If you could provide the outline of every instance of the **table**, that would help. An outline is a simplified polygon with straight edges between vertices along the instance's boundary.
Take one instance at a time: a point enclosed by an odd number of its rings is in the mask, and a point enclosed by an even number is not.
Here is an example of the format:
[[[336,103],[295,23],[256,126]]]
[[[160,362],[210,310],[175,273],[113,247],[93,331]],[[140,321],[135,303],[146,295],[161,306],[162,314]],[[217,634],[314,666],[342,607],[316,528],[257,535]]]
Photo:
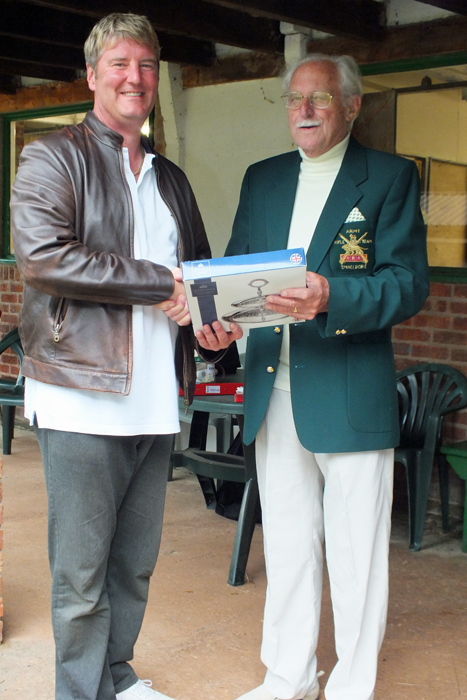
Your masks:
[[[459,476],[462,479],[467,482],[467,441],[462,441],[464,442],[455,443],[451,445],[441,446],[440,451],[446,458],[449,463]],[[467,553],[467,487],[466,489],[464,508],[463,542],[462,550]]]
[[[253,534],[259,510],[259,498],[256,474],[255,451],[254,443],[247,446],[243,445],[243,456],[241,457],[223,452],[207,452],[205,448],[209,416],[213,414],[221,414],[235,417],[238,423],[241,435],[243,430],[243,403],[236,403],[233,395],[210,395],[206,396],[196,396],[189,410],[193,412],[188,449],[175,452],[173,461],[175,466],[184,466],[198,476],[207,507],[214,509],[217,502],[217,494],[214,479],[246,483],[239,515],[227,583],[233,586],[243,585],[245,581],[245,572]],[[181,410],[185,410],[182,396],[179,403]],[[239,375],[232,375],[232,381],[239,381]],[[222,381],[228,381],[227,377]]]

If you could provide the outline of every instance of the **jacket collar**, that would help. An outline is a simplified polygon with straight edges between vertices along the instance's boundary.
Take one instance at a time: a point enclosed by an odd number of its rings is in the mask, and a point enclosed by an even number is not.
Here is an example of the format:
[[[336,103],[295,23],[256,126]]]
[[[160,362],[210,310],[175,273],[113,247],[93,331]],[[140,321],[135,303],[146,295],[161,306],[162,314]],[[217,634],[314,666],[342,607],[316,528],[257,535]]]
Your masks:
[[[123,142],[123,136],[108,127],[98,119],[93,110],[87,112],[83,121],[83,123],[88,130],[99,140],[106,145],[116,149],[121,150]],[[141,140],[143,148],[149,153],[154,152],[148,139],[144,136],[142,136]]]
[[[88,130],[99,140],[106,145],[110,146],[119,150],[121,150],[123,141],[123,136],[109,128],[104,123],[99,120],[93,111],[88,111],[84,118],[83,123]]]

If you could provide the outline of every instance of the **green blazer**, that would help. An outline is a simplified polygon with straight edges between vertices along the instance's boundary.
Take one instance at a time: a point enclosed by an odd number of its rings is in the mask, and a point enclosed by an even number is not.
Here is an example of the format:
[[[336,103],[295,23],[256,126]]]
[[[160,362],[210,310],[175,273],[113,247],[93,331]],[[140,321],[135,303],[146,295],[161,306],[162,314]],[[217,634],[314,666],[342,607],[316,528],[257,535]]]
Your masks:
[[[290,376],[293,413],[298,436],[304,447],[312,452],[348,452],[383,449],[397,446],[399,439],[399,422],[394,360],[391,339],[391,327],[415,315],[422,307],[429,293],[429,282],[425,227],[420,210],[419,178],[415,165],[409,160],[363,147],[351,138],[341,167],[317,225],[307,255],[307,269],[325,276],[330,284],[329,310],[315,319],[290,325]],[[249,166],[243,182],[239,204],[226,256],[286,249],[301,161],[300,154],[296,150]],[[244,407],[245,415],[244,440],[247,445],[253,441],[264,417],[274,383],[282,339],[282,328],[278,326],[252,330],[249,335],[246,354]]]

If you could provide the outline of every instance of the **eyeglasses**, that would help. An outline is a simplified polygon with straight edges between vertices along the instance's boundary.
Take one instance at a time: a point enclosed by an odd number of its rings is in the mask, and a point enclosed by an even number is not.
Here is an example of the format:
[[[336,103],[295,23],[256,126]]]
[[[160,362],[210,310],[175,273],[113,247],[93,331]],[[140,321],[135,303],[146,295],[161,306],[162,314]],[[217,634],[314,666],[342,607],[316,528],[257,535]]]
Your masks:
[[[297,110],[301,107],[303,99],[308,100],[309,105],[319,109],[325,109],[329,107],[334,96],[326,92],[314,91],[308,97],[299,92],[289,92],[281,96],[286,107],[291,110]]]

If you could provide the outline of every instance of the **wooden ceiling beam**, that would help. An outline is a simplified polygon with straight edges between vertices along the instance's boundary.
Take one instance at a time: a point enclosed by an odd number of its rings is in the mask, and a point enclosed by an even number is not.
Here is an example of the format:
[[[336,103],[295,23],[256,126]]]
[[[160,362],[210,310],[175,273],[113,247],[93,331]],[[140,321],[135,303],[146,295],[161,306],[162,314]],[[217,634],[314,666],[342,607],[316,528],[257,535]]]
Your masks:
[[[351,37],[357,37],[374,40],[382,38],[386,17],[384,5],[374,0],[315,0],[311,2],[307,0],[202,0],[209,4],[243,12],[258,17],[281,21],[312,28],[337,35]]]
[[[228,9],[211,6],[200,0],[133,0],[129,8],[127,0],[67,0],[14,0],[17,5],[22,3],[92,17],[95,21],[112,12],[126,12],[130,9],[134,13],[146,15],[158,33],[161,31],[268,53],[283,53],[284,40],[279,30],[279,23],[268,19],[256,18]]]
[[[467,51],[467,18],[461,17],[455,17],[409,25],[387,28],[384,33],[384,39],[380,42],[365,42],[336,37],[319,40],[313,40],[308,43],[308,51],[313,52],[319,52],[332,55],[349,54],[353,56],[360,65],[421,58]]]
[[[5,95],[14,95],[19,87],[19,82],[18,78],[14,75],[9,75],[0,73],[0,94]]]
[[[15,2],[11,0],[0,0],[0,34],[13,37],[19,40],[28,39],[53,44],[69,46],[82,49],[84,42],[95,23],[94,19],[88,16],[53,10],[21,2]]]
[[[36,41],[22,37],[19,43],[16,37],[3,35],[0,23],[0,58],[18,62],[25,62],[43,67],[43,77],[48,78],[47,68],[58,68],[63,69],[65,75],[69,75],[72,81],[76,76],[76,71],[85,69],[85,62],[82,48]],[[208,66],[212,64],[215,54],[213,43],[178,37],[160,32],[161,60],[184,64],[191,64],[197,66]],[[53,71],[49,70],[51,76]]]
[[[2,36],[0,43],[0,58],[5,59],[19,61],[24,61],[28,63],[65,69],[71,69],[72,71],[81,70],[85,68],[82,49],[75,48],[70,46],[56,45],[48,45],[42,42],[38,42],[23,38],[20,43],[14,37],[8,36]]]
[[[66,63],[69,54],[75,69],[85,69],[83,46],[86,39],[95,22],[94,18],[67,12],[53,10],[20,2],[15,4],[9,0],[0,0],[0,36],[5,43],[5,50],[9,53],[5,57],[17,60],[27,59],[32,50],[35,61],[49,65],[50,47],[57,46],[56,57],[60,64],[69,67]],[[162,60],[185,64],[189,63],[200,66],[207,66],[211,64],[215,56],[214,46],[211,42],[159,32]],[[3,49],[0,45],[0,56]],[[46,46],[41,48],[41,43]]]
[[[60,82],[72,82],[76,77],[76,71],[52,66],[47,66],[36,63],[32,63],[22,60],[13,60],[0,57],[0,73],[12,76],[22,76]]]
[[[228,56],[218,59],[209,67],[201,67],[190,65],[182,67],[183,88],[190,88],[249,80],[269,78],[279,76],[285,67],[284,57],[280,55],[275,55],[260,53],[251,52]]]
[[[158,36],[161,48],[161,60],[184,65],[188,64],[195,66],[210,66],[213,62],[215,58],[215,48],[212,42],[203,40],[199,40],[189,37],[184,37],[159,31]]]

